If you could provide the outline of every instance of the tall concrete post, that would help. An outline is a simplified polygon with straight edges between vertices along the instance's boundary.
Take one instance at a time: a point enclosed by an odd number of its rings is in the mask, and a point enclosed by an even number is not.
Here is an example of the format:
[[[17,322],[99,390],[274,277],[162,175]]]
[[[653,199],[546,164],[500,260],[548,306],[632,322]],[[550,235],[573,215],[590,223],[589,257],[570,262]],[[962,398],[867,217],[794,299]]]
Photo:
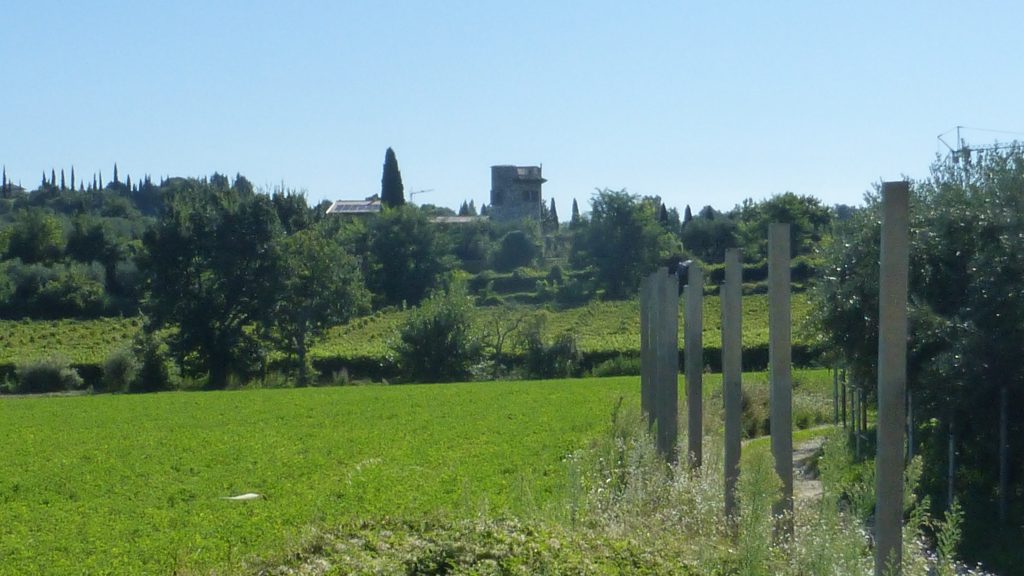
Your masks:
[[[725,440],[724,453],[725,509],[726,518],[731,521],[737,517],[736,489],[740,470],[739,466],[741,453],[742,371],[742,273],[739,249],[727,249],[725,256],[725,281],[721,292],[722,328],[722,362]]]
[[[685,320],[684,357],[688,415],[688,463],[691,469],[699,468],[702,463],[703,410],[702,396],[703,346],[702,340],[703,324],[703,272],[698,263],[694,262],[688,267],[688,279],[685,291]]]
[[[772,223],[769,227],[769,355],[771,388],[770,395],[770,419],[771,445],[777,473],[782,482],[782,497],[773,507],[773,514],[779,517],[786,515],[786,520],[781,523],[781,532],[788,536],[792,534],[793,490],[792,451],[792,385],[791,362],[790,245],[790,224]]]
[[[678,277],[674,274],[668,274],[667,269],[662,268],[658,271],[655,284],[658,306],[656,313],[657,334],[658,376],[656,386],[656,409],[658,449],[669,462],[677,461],[676,445],[678,436],[678,369],[679,365],[678,326],[679,301],[678,292]]]
[[[642,412],[647,419],[648,427],[652,427],[654,423],[654,385],[652,345],[651,338],[653,311],[652,294],[653,276],[647,276],[641,281],[639,299],[640,313],[641,351],[641,406]]]
[[[904,427],[906,419],[905,399],[907,364],[907,305],[909,254],[909,184],[905,182],[885,182],[882,186],[883,216],[882,221],[879,296],[878,403],[876,468],[876,538],[875,575],[901,574],[902,556],[903,479],[904,473]]]

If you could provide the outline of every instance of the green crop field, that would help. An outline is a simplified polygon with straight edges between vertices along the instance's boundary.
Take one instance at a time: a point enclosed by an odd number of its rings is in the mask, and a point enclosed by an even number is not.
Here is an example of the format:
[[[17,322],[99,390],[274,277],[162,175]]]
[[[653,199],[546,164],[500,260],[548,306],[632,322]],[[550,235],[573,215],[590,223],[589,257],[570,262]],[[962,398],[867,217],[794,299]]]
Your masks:
[[[103,318],[94,320],[0,320],[0,364],[11,364],[58,355],[75,364],[91,364],[100,365],[109,353],[128,345],[141,326],[141,318]]]
[[[234,572],[249,559],[277,554],[294,544],[308,527],[361,518],[464,518],[479,515],[514,515],[559,506],[570,483],[564,458],[608,427],[611,413],[619,397],[634,406],[638,396],[637,378],[210,392],[0,399],[0,555],[0,574],[34,574]],[[798,373],[799,393],[817,397],[811,402],[830,408],[827,372]],[[241,503],[222,498],[250,491],[266,497]],[[751,388],[763,387],[764,375],[747,376]],[[706,395],[715,397],[717,380],[709,377]],[[708,420],[716,420],[714,402],[708,404]]]
[[[521,306],[521,312],[527,314],[542,314],[545,318],[545,329],[551,337],[565,332],[575,335],[581,352],[585,354],[638,354],[640,346],[639,325],[639,305],[636,300],[628,301],[595,301],[580,307],[552,311],[541,306]],[[313,348],[311,355],[315,358],[331,358],[359,360],[385,358],[389,347],[408,315],[407,310],[375,314],[332,329],[325,340]],[[743,296],[743,342],[745,348],[767,347],[768,337],[767,296],[762,294]],[[707,296],[704,300],[704,344],[706,348],[720,348],[721,315],[720,302],[718,296]],[[810,309],[809,297],[804,293],[794,293],[792,297],[792,316],[795,344],[810,344],[813,340],[804,328]],[[474,324],[480,334],[500,321],[499,317],[508,311],[499,307],[481,307],[474,310]],[[684,324],[680,306],[680,327]]]
[[[52,356],[61,356],[74,364],[100,367],[109,354],[128,345],[141,326],[142,318],[106,318],[97,320],[17,321],[0,319],[0,367]],[[581,352],[585,355],[639,354],[639,302],[633,301],[594,301],[582,307],[554,310],[539,306],[522,306],[517,313],[544,315],[545,332],[551,338],[564,332],[575,335]],[[310,355],[315,360],[329,360],[336,364],[376,365],[387,362],[390,348],[410,312],[392,310],[371,315],[331,329],[325,339],[313,347]],[[767,304],[765,295],[744,295],[743,347],[767,349]],[[805,293],[794,293],[792,299],[792,313],[795,347],[808,347],[815,341],[804,327],[811,306]],[[704,303],[704,345],[706,349],[720,349],[720,309],[718,296],[706,296]],[[474,310],[473,323],[480,335],[501,321],[500,316],[508,311],[498,307],[481,307]],[[509,353],[521,352],[512,341]]]

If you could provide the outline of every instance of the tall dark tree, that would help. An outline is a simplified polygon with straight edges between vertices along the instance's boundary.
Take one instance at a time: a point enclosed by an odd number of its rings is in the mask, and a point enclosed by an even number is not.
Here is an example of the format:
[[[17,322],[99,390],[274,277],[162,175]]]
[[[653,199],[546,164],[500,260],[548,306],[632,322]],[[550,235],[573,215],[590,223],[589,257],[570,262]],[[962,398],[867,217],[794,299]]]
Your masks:
[[[389,147],[386,152],[382,178],[381,199],[382,204],[386,207],[396,207],[405,204],[404,191],[404,186],[396,157],[393,149]]]
[[[120,183],[119,181],[117,164],[115,162],[113,170],[113,182],[115,185]]]
[[[691,209],[688,204],[685,206],[683,224],[684,226],[690,222],[691,222],[693,218]]]
[[[579,225],[581,221],[581,217],[577,201],[574,197],[572,204],[572,210],[570,224],[571,227],[575,227]]]
[[[554,198],[551,198],[550,202],[549,213],[549,219],[554,230],[557,231],[559,223],[559,219]]]
[[[64,169],[61,170],[60,183],[60,187],[61,191],[66,190],[66,184],[65,173]]]
[[[75,190],[75,173],[74,166],[71,167],[70,178],[70,186],[71,190]]]
[[[280,236],[280,226],[270,198],[263,195],[244,195],[230,189],[218,189],[201,180],[182,181],[166,203],[160,221],[143,236],[148,256],[143,264],[149,290],[146,309],[153,331],[174,325],[178,329],[169,338],[169,344],[186,371],[197,375],[208,374],[210,387],[223,388],[231,374],[246,376],[254,373],[265,359],[252,327],[269,326],[282,277],[277,242]]]
[[[51,169],[51,174],[50,185],[54,187],[56,187],[56,173],[54,169]]]

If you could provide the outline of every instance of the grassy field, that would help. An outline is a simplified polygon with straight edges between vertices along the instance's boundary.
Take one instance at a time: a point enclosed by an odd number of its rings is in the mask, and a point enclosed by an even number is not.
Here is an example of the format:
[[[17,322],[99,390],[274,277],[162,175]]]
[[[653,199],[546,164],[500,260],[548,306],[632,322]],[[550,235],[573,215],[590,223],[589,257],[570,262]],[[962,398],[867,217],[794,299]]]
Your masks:
[[[0,377],[11,372],[17,363],[53,356],[60,356],[96,375],[108,355],[129,345],[142,324],[141,318],[105,318],[95,320],[17,321],[0,319]],[[563,332],[575,335],[581,353],[585,356],[609,357],[619,354],[639,355],[639,303],[635,301],[595,301],[581,307],[553,311],[541,306],[522,306],[514,314],[544,316],[545,334],[552,339]],[[312,348],[310,357],[328,367],[355,366],[354,376],[366,378],[357,367],[386,365],[391,346],[410,311],[392,310],[371,315],[331,329],[325,339]],[[750,359],[761,362],[760,367],[755,363],[752,369],[762,369],[767,357],[767,312],[766,295],[744,296],[743,343]],[[811,306],[805,293],[795,293],[792,299],[792,315],[794,326],[794,353],[813,347],[813,339],[803,327]],[[721,313],[718,296],[706,296],[704,303],[704,345],[706,350],[719,350]],[[481,307],[474,310],[474,323],[477,332],[484,340],[489,329],[508,320],[501,319],[510,312],[504,307]],[[505,353],[517,354],[516,340],[512,339]],[[796,354],[795,361],[800,362],[801,356]]]
[[[275,555],[293,545],[308,527],[362,518],[466,518],[478,515],[525,514],[563,505],[570,483],[564,458],[608,428],[613,408],[620,397],[635,406],[639,391],[636,377],[580,380],[334,388],[0,399],[0,556],[0,574],[152,573],[235,571],[248,559]],[[830,409],[827,372],[800,372],[798,394],[820,409]],[[708,378],[708,425],[714,427],[717,378]],[[262,493],[266,498],[247,502],[226,501],[224,497],[248,492]],[[747,376],[751,389],[763,387],[764,375]]]

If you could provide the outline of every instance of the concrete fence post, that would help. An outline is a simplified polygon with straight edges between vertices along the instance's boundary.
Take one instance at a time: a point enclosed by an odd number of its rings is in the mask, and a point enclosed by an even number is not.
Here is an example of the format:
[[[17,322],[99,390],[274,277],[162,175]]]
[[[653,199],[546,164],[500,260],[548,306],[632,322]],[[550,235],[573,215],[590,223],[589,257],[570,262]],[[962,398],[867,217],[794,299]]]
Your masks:
[[[652,323],[657,325],[656,364],[657,368],[656,393],[657,444],[660,452],[669,462],[677,461],[678,414],[678,371],[679,367],[678,322],[679,307],[678,278],[675,273],[669,274],[666,268],[661,268],[656,274],[654,285],[658,303]]]
[[[876,472],[876,537],[875,576],[886,574],[900,575],[902,566],[902,533],[903,501],[905,401],[907,365],[907,305],[909,254],[909,184],[905,182],[885,182],[882,186],[882,220],[879,297],[878,401]]]
[[[702,338],[703,328],[703,272],[698,263],[694,262],[688,267],[688,279],[685,291],[685,318],[684,357],[688,421],[688,448],[687,461],[691,469],[699,468],[702,463],[703,407],[702,398],[703,348]]]
[[[654,306],[652,288],[654,280],[654,275],[643,278],[641,283],[639,296],[640,318],[641,352],[641,410],[647,420],[649,429],[654,423],[654,383],[652,346],[652,322]]]
[[[725,512],[727,520],[731,522],[737,518],[737,507],[736,494],[741,453],[742,371],[742,273],[740,253],[738,249],[727,249],[725,256],[725,281],[721,291],[722,331],[722,363],[725,440],[724,453],[725,502]]]
[[[775,469],[782,483],[782,494],[780,499],[773,507],[773,514],[780,519],[780,535],[792,536],[793,490],[792,449],[792,378],[791,371],[790,224],[772,222],[769,226],[769,296],[769,355],[771,390],[770,395],[770,424],[772,453],[775,459]]]

